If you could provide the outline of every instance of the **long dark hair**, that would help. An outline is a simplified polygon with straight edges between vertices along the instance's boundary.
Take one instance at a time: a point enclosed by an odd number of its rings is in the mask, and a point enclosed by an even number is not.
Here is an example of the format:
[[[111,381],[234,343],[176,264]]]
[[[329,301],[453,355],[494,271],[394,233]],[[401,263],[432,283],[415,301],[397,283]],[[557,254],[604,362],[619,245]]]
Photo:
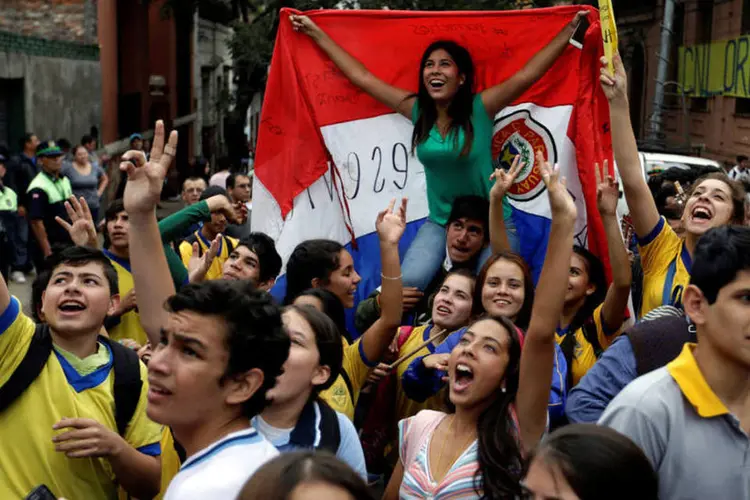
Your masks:
[[[504,391],[499,390],[490,405],[482,412],[477,423],[478,457],[478,467],[474,477],[474,488],[477,493],[483,492],[483,498],[488,499],[514,498],[521,493],[519,482],[523,474],[523,460],[517,437],[518,431],[511,416],[511,406],[516,398],[519,382],[521,347],[516,327],[511,320],[505,317],[485,315],[474,321],[472,325],[485,320],[495,321],[507,331],[509,336],[508,355],[508,362],[503,379],[505,382]],[[450,413],[455,412],[455,406],[448,401],[447,406]]]
[[[591,424],[573,424],[562,428],[554,432],[542,442],[535,454],[537,460],[541,460],[546,466],[557,468],[580,500],[591,500],[605,498],[613,500],[639,499],[646,500],[658,500],[658,478],[649,460],[640,448],[628,438],[611,429]]]
[[[345,310],[343,305],[336,295],[326,289],[320,288],[310,288],[298,294],[295,298],[308,296],[316,298],[321,302],[323,311],[322,312],[330,318],[338,329],[341,335],[351,344],[353,340],[346,327]]]
[[[528,265],[522,257],[514,252],[506,251],[502,251],[492,255],[485,263],[476,279],[473,307],[473,316],[478,317],[486,312],[482,303],[482,290],[487,278],[488,271],[495,263],[501,260],[505,260],[517,265],[521,269],[524,280],[524,302],[514,322],[520,328],[525,331],[528,327],[530,321],[533,305],[535,292],[533,279]]]
[[[339,253],[345,248],[337,242],[330,240],[319,239],[305,241],[297,245],[288,260],[286,270],[286,276],[287,284],[284,305],[291,304],[300,293],[312,287],[312,280],[318,278],[322,284],[326,284],[330,278],[331,274],[339,267]]]
[[[426,87],[423,76],[426,63],[433,52],[441,49],[446,51],[454,61],[460,74],[464,76],[464,84],[460,85],[447,111],[451,121],[448,134],[453,134],[455,148],[458,148],[459,130],[464,129],[465,141],[459,156],[468,156],[472,146],[474,137],[474,131],[471,121],[473,106],[475,71],[473,61],[467,49],[455,42],[446,40],[439,40],[429,45],[423,54],[420,64],[419,81],[417,100],[419,114],[415,123],[412,139],[412,153],[416,150],[417,146],[426,140],[437,121],[437,108]]]
[[[582,306],[576,313],[567,329],[567,333],[560,344],[560,348],[564,355],[568,365],[568,381],[572,383],[572,365],[573,355],[576,343],[575,338],[575,333],[579,328],[583,327],[587,319],[591,317],[597,307],[602,304],[606,296],[608,289],[604,267],[600,259],[584,247],[576,245],[573,248],[573,252],[583,258],[586,263],[589,283],[594,285],[595,289],[591,295],[587,296]]]

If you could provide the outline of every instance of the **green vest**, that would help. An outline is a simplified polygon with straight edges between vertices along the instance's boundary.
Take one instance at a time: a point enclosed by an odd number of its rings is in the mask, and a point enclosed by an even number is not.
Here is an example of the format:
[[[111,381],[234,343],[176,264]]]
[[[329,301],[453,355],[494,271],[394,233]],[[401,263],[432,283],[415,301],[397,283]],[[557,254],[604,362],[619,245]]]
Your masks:
[[[53,180],[50,175],[42,171],[33,179],[28,188],[27,193],[35,189],[40,189],[45,192],[48,198],[48,202],[51,204],[67,201],[72,195],[72,189],[70,181],[67,177],[61,176],[57,180]]]
[[[5,187],[0,193],[0,211],[5,211],[16,212],[18,208],[17,197],[16,193],[12,189]]]

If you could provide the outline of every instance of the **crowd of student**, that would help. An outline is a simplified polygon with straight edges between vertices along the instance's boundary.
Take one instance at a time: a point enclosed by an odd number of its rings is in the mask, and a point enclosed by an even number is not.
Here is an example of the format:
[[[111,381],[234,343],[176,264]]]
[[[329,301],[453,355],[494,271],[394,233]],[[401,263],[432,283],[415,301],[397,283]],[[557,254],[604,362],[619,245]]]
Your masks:
[[[415,121],[415,148],[426,168],[430,216],[402,263],[397,248],[406,228],[407,200],[392,201],[374,221],[380,247],[381,287],[357,307],[356,332],[346,331],[345,310],[352,307],[360,278],[349,251],[333,240],[300,242],[286,262],[286,289],[282,302],[269,294],[283,265],[270,236],[248,230],[245,176],[228,176],[225,190],[191,178],[184,186],[185,209],[158,222],[155,210],[179,140],[158,121],[150,154],[135,149],[125,154],[120,168],[127,177],[122,198],[106,208],[101,250],[93,212],[85,197],[59,196],[59,210],[42,227],[64,234],[69,244],[52,252],[38,268],[29,317],[1,279],[0,289],[0,498],[23,498],[35,489],[64,498],[266,499],[373,498],[380,487],[384,498],[681,499],[750,498],[750,229],[745,225],[747,197],[743,187],[719,171],[683,183],[687,194],[654,192],[642,176],[630,120],[624,68],[616,55],[614,75],[602,69],[602,86],[610,104],[613,148],[638,245],[623,240],[616,211],[619,192],[606,164],[596,166],[598,210],[607,236],[610,282],[599,258],[573,242],[577,209],[557,168],[536,157],[552,213],[549,242],[537,283],[517,249],[524,235],[509,225],[503,198],[524,165],[519,158],[462,193],[440,181],[431,161],[480,170],[482,160],[465,161],[455,149],[481,147],[485,112],[500,110],[549,68],[575,29],[573,22],[508,85],[466,97],[472,112],[462,124],[455,108],[440,106],[446,92],[455,97],[469,78],[454,45],[444,43],[426,51],[418,98],[380,83],[306,18],[293,16],[294,28],[311,35],[350,79]],[[53,144],[36,157],[55,158]],[[636,305],[634,319],[627,316],[630,296]]]

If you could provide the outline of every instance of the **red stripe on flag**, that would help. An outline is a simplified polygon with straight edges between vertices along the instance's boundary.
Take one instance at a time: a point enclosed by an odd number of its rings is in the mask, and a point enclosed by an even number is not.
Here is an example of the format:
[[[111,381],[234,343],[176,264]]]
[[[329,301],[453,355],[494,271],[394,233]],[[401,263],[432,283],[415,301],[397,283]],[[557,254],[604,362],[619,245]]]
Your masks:
[[[611,136],[609,130],[609,106],[599,83],[600,67],[599,59],[603,54],[603,48],[600,24],[597,20],[590,27],[586,34],[579,67],[580,77],[578,94],[573,117],[570,124],[568,135],[575,144],[578,173],[586,205],[588,232],[588,248],[603,262],[609,280],[611,280],[611,269],[609,261],[607,241],[597,203],[597,188],[594,171],[595,163],[603,164],[603,160],[609,160],[610,171],[613,172]]]

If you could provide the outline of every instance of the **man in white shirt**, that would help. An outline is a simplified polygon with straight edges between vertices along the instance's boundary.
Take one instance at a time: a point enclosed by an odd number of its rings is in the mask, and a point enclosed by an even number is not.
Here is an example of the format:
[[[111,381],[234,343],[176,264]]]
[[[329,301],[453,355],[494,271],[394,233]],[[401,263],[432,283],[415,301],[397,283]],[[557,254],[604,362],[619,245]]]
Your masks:
[[[187,286],[175,293],[159,234],[155,213],[165,175],[176,151],[177,134],[173,131],[165,148],[163,122],[156,124],[153,147],[148,162],[143,152],[130,151],[123,156],[124,163],[120,166],[129,173],[123,201],[130,219],[131,251],[130,259],[141,323],[154,349],[149,365],[148,417],[169,427],[176,441],[184,448],[186,458],[166,490],[164,500],[218,499],[235,498],[248,478],[263,464],[278,454],[275,448],[252,428],[250,419],[261,412],[267,404],[266,393],[274,384],[288,355],[290,341],[283,328],[280,309],[266,292],[258,291],[247,281],[218,280]]]
[[[743,155],[737,155],[737,164],[727,173],[730,179],[742,182],[750,182],[750,160],[747,156]]]

